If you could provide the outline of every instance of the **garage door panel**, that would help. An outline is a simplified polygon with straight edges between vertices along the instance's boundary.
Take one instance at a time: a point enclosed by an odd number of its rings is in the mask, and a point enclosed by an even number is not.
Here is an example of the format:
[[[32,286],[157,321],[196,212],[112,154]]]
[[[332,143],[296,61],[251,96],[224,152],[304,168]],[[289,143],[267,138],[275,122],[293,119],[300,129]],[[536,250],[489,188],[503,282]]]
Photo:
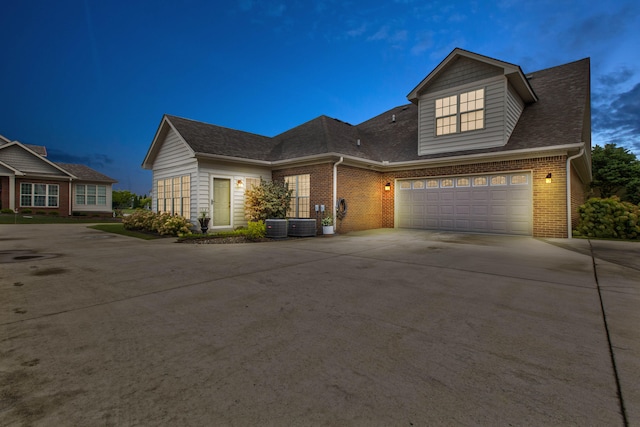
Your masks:
[[[532,195],[530,173],[502,174],[498,177],[490,174],[474,176],[437,178],[429,179],[447,187],[433,187],[415,188],[398,185],[397,198],[398,227],[498,233],[503,234],[517,234],[532,235]],[[450,187],[460,183],[461,187]],[[469,182],[471,186],[464,186]]]

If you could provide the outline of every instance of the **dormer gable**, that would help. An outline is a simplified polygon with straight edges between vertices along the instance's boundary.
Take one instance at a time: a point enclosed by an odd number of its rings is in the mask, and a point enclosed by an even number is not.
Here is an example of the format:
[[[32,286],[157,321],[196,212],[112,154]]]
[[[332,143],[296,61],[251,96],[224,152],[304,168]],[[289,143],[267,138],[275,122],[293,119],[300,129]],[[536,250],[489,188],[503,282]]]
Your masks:
[[[506,144],[526,105],[538,101],[534,91],[519,66],[456,48],[424,79],[407,96],[409,100],[418,105],[419,128],[418,137],[418,155],[422,155],[499,147]]]

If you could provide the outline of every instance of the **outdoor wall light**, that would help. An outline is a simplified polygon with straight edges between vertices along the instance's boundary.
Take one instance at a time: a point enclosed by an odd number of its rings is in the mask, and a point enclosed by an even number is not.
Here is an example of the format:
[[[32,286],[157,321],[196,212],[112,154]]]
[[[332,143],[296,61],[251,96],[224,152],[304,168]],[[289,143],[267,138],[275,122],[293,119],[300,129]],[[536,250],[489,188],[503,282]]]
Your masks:
[[[549,184],[552,182],[552,173],[548,173],[546,176],[545,181],[548,185]]]
[[[386,191],[390,191],[391,187],[391,186],[390,182],[387,182],[384,187],[385,192]]]
[[[238,179],[237,182],[237,187],[239,188],[243,188],[244,186],[243,180],[242,179]]]

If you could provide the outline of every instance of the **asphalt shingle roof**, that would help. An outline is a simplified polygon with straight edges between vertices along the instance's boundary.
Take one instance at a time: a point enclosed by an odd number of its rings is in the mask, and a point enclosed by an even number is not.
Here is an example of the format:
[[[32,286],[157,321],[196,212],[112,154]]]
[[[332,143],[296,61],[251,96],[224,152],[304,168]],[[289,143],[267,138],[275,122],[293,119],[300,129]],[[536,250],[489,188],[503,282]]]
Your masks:
[[[355,126],[323,115],[273,137],[268,137],[173,116],[166,116],[195,153],[205,153],[260,160],[275,161],[329,153],[337,153],[370,160],[395,162],[448,157],[476,153],[502,152],[530,148],[540,148],[582,142],[585,120],[589,120],[590,89],[589,84],[590,62],[589,58],[528,74],[530,84],[538,97],[538,101],[526,106],[507,144],[502,147],[418,156],[418,107],[412,103],[396,107]]]
[[[56,165],[70,173],[78,178],[83,181],[100,182],[114,183],[119,182],[87,166],[79,164],[59,163],[55,162]]]

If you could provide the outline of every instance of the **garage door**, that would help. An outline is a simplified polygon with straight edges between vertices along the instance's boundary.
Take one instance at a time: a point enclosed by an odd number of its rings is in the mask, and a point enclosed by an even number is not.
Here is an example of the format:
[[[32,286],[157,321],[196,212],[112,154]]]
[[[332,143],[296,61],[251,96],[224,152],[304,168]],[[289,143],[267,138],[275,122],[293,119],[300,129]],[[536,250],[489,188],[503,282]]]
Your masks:
[[[472,232],[527,235],[532,235],[532,194],[531,173],[521,173],[499,174],[401,180],[396,184],[397,227]]]

